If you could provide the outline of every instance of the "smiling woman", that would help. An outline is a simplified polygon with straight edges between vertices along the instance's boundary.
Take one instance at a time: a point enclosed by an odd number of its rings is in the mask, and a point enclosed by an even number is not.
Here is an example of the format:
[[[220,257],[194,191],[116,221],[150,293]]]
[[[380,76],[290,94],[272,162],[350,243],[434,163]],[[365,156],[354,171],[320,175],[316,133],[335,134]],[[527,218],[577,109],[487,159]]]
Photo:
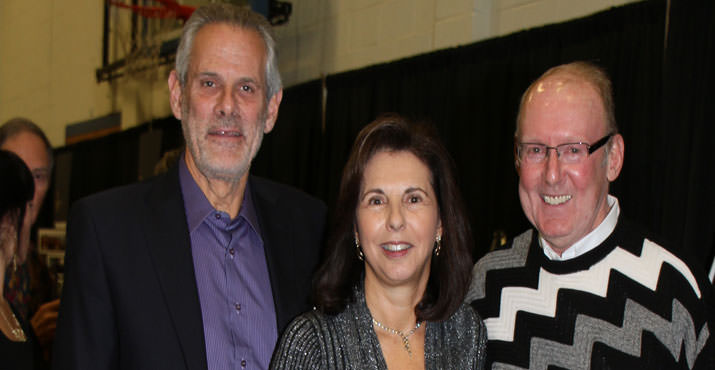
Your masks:
[[[411,298],[413,306],[421,300],[429,276],[431,259],[437,240],[441,238],[442,230],[437,201],[431,182],[430,169],[413,154],[408,151],[393,151],[385,150],[375,154],[366,166],[357,211],[356,233],[355,237],[362,249],[365,257],[365,291],[373,293],[380,290],[384,286],[407,286],[416,296]],[[368,301],[377,301],[380,297],[368,297]]]
[[[474,310],[462,303],[469,283],[471,236],[449,154],[429,126],[414,123],[395,115],[379,117],[359,133],[343,172],[333,232],[325,258],[315,278],[313,293],[316,309],[300,316],[286,330],[274,355],[271,368],[323,369],[328,368],[363,369],[424,368],[474,369],[483,367],[486,332],[482,321]]]

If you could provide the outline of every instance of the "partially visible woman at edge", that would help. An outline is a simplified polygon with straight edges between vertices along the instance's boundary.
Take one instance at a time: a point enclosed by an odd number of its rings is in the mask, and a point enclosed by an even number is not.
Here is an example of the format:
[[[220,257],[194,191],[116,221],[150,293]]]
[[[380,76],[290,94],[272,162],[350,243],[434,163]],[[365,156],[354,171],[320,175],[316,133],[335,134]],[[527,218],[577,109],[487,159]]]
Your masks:
[[[271,363],[271,369],[482,369],[485,355],[486,328],[475,311],[462,302],[470,281],[472,238],[450,156],[429,127],[410,122],[399,116],[381,116],[360,131],[343,172],[333,229],[324,260],[315,277],[313,291],[315,309],[296,318],[282,336]]]
[[[0,282],[4,280],[8,268],[13,268],[23,223],[29,221],[25,216],[34,193],[34,181],[30,171],[20,157],[9,151],[0,150]],[[0,369],[11,369],[15,370],[38,369],[42,366],[39,349],[27,322],[14,310],[5,298],[3,292],[4,284],[0,284]]]

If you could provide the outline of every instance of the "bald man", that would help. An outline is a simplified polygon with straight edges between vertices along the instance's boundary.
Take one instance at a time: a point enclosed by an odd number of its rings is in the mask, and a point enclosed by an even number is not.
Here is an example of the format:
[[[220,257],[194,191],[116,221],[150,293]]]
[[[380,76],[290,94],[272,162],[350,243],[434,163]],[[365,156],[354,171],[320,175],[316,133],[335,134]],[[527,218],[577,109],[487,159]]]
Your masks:
[[[702,271],[695,271],[672,251],[655,242],[653,238],[623,217],[617,197],[609,195],[609,184],[619,176],[624,159],[624,141],[616,125],[610,80],[604,70],[590,63],[577,62],[551,68],[532,84],[522,96],[515,136],[515,163],[519,178],[518,192],[524,213],[534,227],[478,261],[473,270],[473,281],[467,298],[485,320],[488,330],[488,368],[575,369],[713,369],[713,292]]]

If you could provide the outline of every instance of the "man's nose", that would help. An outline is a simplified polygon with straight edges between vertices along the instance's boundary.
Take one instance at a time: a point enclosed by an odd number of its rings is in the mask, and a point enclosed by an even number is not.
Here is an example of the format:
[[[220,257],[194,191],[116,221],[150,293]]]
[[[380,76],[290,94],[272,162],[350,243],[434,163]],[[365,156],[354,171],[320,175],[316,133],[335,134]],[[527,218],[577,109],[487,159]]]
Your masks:
[[[217,102],[216,107],[216,114],[222,117],[235,116],[238,111],[238,104],[234,96],[231,91],[227,87],[220,95]]]
[[[559,153],[557,148],[546,148],[545,171],[545,178],[546,182],[550,184],[557,183],[560,181],[561,173],[561,165],[559,159]]]

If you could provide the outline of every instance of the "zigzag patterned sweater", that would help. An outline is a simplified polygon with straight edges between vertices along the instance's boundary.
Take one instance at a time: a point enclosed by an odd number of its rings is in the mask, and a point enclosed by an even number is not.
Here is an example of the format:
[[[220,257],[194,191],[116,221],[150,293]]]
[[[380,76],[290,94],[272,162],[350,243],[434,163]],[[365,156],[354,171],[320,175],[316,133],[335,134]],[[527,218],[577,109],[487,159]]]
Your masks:
[[[642,233],[627,225],[621,217],[613,233],[599,246],[583,255],[569,261],[550,261],[539,247],[537,233],[530,230],[517,237],[502,249],[487,254],[474,266],[472,286],[467,297],[485,321],[488,330],[487,369],[506,369],[715,369],[713,288],[701,273],[696,274],[680,259],[666,249],[644,237]]]

